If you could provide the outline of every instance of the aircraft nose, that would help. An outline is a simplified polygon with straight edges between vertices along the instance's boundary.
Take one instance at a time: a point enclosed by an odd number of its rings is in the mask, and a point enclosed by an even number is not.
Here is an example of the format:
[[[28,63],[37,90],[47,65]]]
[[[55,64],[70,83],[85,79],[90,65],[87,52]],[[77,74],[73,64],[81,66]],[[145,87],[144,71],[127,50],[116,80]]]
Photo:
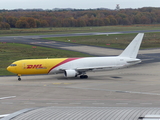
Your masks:
[[[16,63],[12,63],[11,65],[6,68],[9,72],[16,73],[17,65]]]
[[[8,65],[7,69],[10,73],[11,71],[11,67],[9,66]]]
[[[15,69],[16,70],[14,67],[10,66],[8,66],[7,69],[9,72],[15,73]]]

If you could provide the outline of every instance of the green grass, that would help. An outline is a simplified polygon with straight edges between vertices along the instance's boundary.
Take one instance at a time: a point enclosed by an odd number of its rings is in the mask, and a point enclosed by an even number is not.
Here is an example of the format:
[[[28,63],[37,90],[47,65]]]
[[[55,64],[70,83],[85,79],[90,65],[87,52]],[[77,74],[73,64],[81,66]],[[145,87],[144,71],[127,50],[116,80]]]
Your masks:
[[[86,36],[80,36],[66,37],[62,37],[44,38],[48,40],[60,41],[72,43],[75,43],[89,45],[105,47],[116,48],[124,49],[133,39],[137,34],[133,33],[131,34],[118,34],[106,35],[102,35]],[[142,49],[151,48],[156,48],[160,47],[160,33],[158,32],[156,33],[145,33],[145,34],[141,47]]]
[[[138,25],[124,26],[121,25],[115,26],[109,26],[93,27],[55,27],[43,28],[39,28],[23,29],[12,28],[9,30],[0,30],[0,36],[17,36],[22,35],[20,36],[29,35],[36,35],[53,34],[59,34],[76,33],[80,33],[97,32],[112,32],[123,31],[127,31],[144,30],[159,30],[160,26],[160,24],[146,25],[140,25],[142,24]]]
[[[23,59],[42,58],[57,58],[74,57],[86,57],[91,55],[89,55],[78,52],[64,50],[49,48],[39,47],[33,48],[33,46],[29,45],[8,43],[4,44],[0,43],[0,75],[14,75],[6,70],[7,66],[8,66],[13,62],[17,60]]]

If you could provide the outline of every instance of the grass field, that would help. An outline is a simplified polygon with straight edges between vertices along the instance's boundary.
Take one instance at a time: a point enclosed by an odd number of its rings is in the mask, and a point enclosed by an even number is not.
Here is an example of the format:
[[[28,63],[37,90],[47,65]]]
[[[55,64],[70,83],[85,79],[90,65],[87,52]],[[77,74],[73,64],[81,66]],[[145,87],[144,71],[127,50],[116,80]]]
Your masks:
[[[13,62],[17,60],[23,59],[40,58],[55,58],[76,57],[85,57],[90,56],[82,53],[72,51],[62,50],[50,48],[38,47],[34,48],[34,47],[30,45],[16,44],[10,43],[4,44],[0,43],[0,75],[13,75],[13,74],[7,71],[6,68],[8,66]]]
[[[58,34],[75,33],[79,33],[96,32],[110,32],[123,31],[127,31],[144,30],[159,30],[160,26],[160,24],[147,25],[143,25],[139,24],[141,25],[124,26],[121,25],[117,26],[109,26],[93,27],[62,27],[56,28],[58,27],[53,28],[55,27],[45,28],[38,28],[26,29],[22,29],[12,28],[9,30],[0,30],[0,36],[17,36],[22,35],[20,36],[25,35],[36,35],[53,34]]]
[[[118,34],[106,35],[102,35],[86,36],[81,36],[65,37],[48,38],[46,38],[44,39],[51,40],[60,41],[72,43],[75,43],[89,45],[99,46],[106,47],[117,48],[124,49],[133,39],[137,34],[133,33],[131,34]],[[152,48],[156,48],[160,47],[160,33],[145,33],[145,34],[141,47],[141,49]]]

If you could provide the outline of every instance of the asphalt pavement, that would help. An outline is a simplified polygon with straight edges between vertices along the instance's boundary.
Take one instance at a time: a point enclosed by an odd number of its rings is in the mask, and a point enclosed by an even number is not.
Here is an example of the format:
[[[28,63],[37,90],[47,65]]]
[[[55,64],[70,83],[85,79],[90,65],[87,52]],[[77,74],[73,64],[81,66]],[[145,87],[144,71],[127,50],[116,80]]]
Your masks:
[[[160,74],[159,70],[160,66],[160,49],[150,49],[148,50],[140,50],[138,57],[142,59],[142,63],[132,67],[113,71],[94,72],[88,73],[89,78],[85,80],[82,80],[78,78],[64,78],[62,74],[56,75],[42,75],[22,76],[22,81],[18,81],[16,76],[6,76],[0,77],[0,114],[8,114],[22,109],[39,107],[56,106],[63,106],[72,107],[76,106],[83,107],[160,107]],[[39,45],[49,47],[63,48],[72,50],[73,48],[79,51],[86,52],[89,54],[97,55],[101,54],[101,56],[108,55],[118,55],[123,50],[105,48],[90,46],[85,46],[86,51],[81,50],[85,47],[82,45],[74,44],[57,42],[53,41],[47,41],[40,38],[45,37],[49,37],[47,36],[13,36],[9,37],[0,37],[0,42],[22,43],[25,44]],[[98,51],[93,54],[94,50]],[[59,35],[53,35],[54,37]]]

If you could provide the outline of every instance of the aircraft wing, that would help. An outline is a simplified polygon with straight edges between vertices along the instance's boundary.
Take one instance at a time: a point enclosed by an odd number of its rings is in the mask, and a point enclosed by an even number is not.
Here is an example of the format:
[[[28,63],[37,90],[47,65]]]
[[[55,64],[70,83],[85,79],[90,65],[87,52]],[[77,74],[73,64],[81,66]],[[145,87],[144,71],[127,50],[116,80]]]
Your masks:
[[[110,66],[103,66],[89,67],[76,68],[73,70],[80,71],[84,71],[82,72],[87,71],[93,71],[97,70],[95,71],[100,70],[105,70],[103,69],[107,70],[108,68],[108,70],[117,68],[118,67],[122,67],[122,65],[117,66],[117,65],[112,66],[114,65]],[[68,69],[66,69],[59,69],[59,71],[64,71]]]
[[[114,65],[110,66],[101,66],[91,67],[87,67],[77,68],[74,70],[79,71],[89,71],[100,70],[104,70],[105,68],[105,70],[109,69],[107,70],[117,68],[117,66],[116,65],[112,66]]]

